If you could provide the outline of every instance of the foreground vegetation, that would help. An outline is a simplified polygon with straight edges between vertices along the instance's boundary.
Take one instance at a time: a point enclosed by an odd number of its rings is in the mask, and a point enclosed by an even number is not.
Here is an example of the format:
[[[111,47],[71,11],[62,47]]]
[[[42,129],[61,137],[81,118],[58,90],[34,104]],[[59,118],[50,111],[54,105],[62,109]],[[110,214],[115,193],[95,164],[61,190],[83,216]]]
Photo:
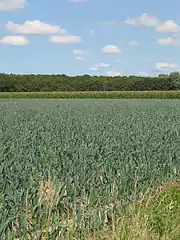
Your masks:
[[[117,92],[109,91],[111,92],[103,91],[86,92],[88,91],[84,92],[10,92],[4,92],[0,93],[0,98],[4,98],[4,99],[8,98],[27,99],[92,99],[143,99],[180,99],[180,91],[125,91]]]
[[[179,123],[180,113],[180,100],[31,100],[9,100],[1,99],[0,104],[0,158],[0,239],[7,239],[104,239],[179,239],[179,183],[170,184],[166,189],[165,183],[178,181],[180,174],[180,156],[179,145],[180,127]],[[161,186],[165,187],[161,194],[155,195],[154,190]],[[153,200],[150,196],[154,196]]]
[[[9,239],[16,240],[25,239],[42,240],[60,239],[75,240],[73,239],[96,240],[157,240],[161,239],[172,240],[180,240],[180,182],[176,181],[167,183],[165,184],[155,191],[150,189],[143,195],[139,201],[134,201],[128,206],[116,208],[116,212],[113,211],[113,208],[107,208],[102,215],[104,221],[101,226],[95,226],[93,229],[86,221],[86,226],[82,227],[77,224],[77,216],[72,214],[67,218],[57,215],[58,208],[57,203],[58,189],[54,190],[55,184],[48,178],[48,182],[40,184],[39,194],[36,196],[38,201],[35,212],[30,202],[26,201],[25,211],[25,217],[21,218],[17,216],[11,227],[7,228],[5,224],[1,223],[1,239]],[[43,190],[47,195],[43,197]],[[48,183],[48,189],[44,187]],[[35,201],[32,198],[28,200]],[[59,217],[61,217],[61,221],[59,221]],[[28,199],[28,191],[27,196],[26,200]],[[74,208],[74,213],[77,211]]]
[[[180,183],[168,183],[167,185],[157,191],[158,192],[152,191],[151,193],[147,193],[139,203],[134,203],[129,206],[126,210],[119,213],[119,218],[114,223],[108,224],[100,231],[95,232],[90,234],[88,232],[85,239],[90,240],[112,240],[116,239],[121,240],[157,240],[161,239],[172,240],[180,240]]]

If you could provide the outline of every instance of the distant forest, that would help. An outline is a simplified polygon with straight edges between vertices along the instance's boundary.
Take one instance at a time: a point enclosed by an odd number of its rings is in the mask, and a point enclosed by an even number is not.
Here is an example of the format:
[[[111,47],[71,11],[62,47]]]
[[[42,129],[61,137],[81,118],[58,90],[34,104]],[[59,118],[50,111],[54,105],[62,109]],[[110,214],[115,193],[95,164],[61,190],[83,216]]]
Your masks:
[[[63,74],[61,75],[22,75],[8,74],[0,73],[0,92],[49,92],[56,91],[54,92],[63,91],[125,91],[150,91],[154,90],[158,91],[175,90],[180,90],[180,76],[179,72],[173,72],[168,75],[162,74],[156,77],[121,76],[114,77],[104,76],[91,76],[87,75],[70,77]]]

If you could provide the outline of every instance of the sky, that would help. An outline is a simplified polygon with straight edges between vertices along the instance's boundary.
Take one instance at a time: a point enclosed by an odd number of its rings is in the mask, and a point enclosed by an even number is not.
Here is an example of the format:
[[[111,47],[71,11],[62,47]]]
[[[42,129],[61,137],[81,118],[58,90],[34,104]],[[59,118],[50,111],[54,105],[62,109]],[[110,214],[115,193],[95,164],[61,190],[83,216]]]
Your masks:
[[[6,73],[25,74],[64,74],[72,76],[85,74],[115,76],[122,75],[155,76],[161,73],[166,74],[173,71],[180,71],[180,16],[179,12],[180,6],[180,0],[174,0],[168,1],[160,0],[152,0],[150,1],[144,0],[42,0],[0,0],[0,72]]]

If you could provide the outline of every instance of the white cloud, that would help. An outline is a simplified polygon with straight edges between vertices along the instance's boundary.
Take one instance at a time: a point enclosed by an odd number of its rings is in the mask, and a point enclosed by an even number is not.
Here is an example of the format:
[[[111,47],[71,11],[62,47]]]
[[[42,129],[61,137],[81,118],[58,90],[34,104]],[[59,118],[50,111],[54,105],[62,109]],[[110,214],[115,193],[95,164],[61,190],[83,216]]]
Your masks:
[[[65,33],[65,30],[60,28],[59,26],[55,26],[45,23],[42,22],[38,20],[33,20],[35,21],[26,21],[22,24],[16,24],[12,22],[8,22],[6,25],[6,28],[10,31],[14,33],[26,34],[41,35],[49,35],[59,33]]]
[[[129,44],[131,46],[136,46],[140,44],[136,41],[130,41]]]
[[[115,77],[116,76],[121,76],[120,72],[112,71],[108,71],[107,74],[107,76]]]
[[[176,46],[180,46],[180,39],[176,39],[171,37],[166,37],[168,38],[161,38],[157,39],[157,42],[156,40],[155,44],[165,46],[173,45]]]
[[[133,18],[129,18],[125,20],[126,25],[127,24],[139,26],[153,27],[157,30],[156,31],[163,33],[173,33],[175,34],[180,33],[180,25],[176,24],[173,20],[168,20],[164,22],[159,20],[157,17],[149,15],[150,14],[145,13],[140,16]]]
[[[146,13],[145,13],[140,16],[133,18],[129,18],[126,20],[125,21],[126,24],[141,26],[154,27],[158,26],[158,25],[160,22],[158,18],[150,15]]]
[[[99,63],[101,64],[96,64],[95,68],[99,69],[104,68],[109,68],[111,66],[109,64],[103,63]]]
[[[7,36],[1,39],[0,40],[0,44],[6,45],[19,46],[24,46],[29,44],[29,42],[25,37],[21,36]]]
[[[163,71],[170,70],[174,69],[174,70],[178,69],[178,68],[177,64],[173,63],[161,62],[157,62],[156,65],[156,69],[159,71]]]
[[[25,0],[0,0],[0,11],[10,11],[18,9],[21,9],[25,7],[27,3],[27,1]]]
[[[85,3],[89,1],[87,0],[69,0],[69,2],[74,3]]]
[[[103,48],[103,52],[106,53],[121,53],[121,50],[115,45],[107,45]]]
[[[86,56],[87,55],[86,51],[75,49],[74,51],[73,49],[73,54],[79,56]]]
[[[51,36],[49,40],[51,41],[49,42],[60,44],[73,44],[80,43],[82,41],[81,37],[77,36],[70,35],[67,35],[63,36]]]
[[[166,32],[175,33],[180,32],[180,26],[176,24],[173,20],[169,20],[165,22],[157,27],[156,30],[159,32],[165,33]]]
[[[76,56],[76,60],[81,61],[86,61],[86,59],[85,58],[80,56]]]
[[[96,64],[94,68],[93,66],[90,70],[93,71],[99,71],[100,69],[109,68],[110,66],[110,64],[104,63],[98,63],[100,64]]]

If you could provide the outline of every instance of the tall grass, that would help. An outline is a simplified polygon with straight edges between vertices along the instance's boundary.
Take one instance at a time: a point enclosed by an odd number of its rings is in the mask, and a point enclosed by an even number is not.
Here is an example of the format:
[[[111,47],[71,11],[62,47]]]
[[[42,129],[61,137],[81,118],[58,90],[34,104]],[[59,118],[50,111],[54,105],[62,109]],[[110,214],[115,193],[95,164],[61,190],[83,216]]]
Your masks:
[[[0,94],[0,98],[22,98],[41,99],[41,98],[45,99],[49,98],[54,99],[58,98],[61,99],[86,99],[90,98],[95,99],[180,99],[180,91],[118,91],[120,92],[112,91],[111,92],[105,91],[89,91],[84,92],[1,92]]]
[[[157,192],[153,191],[144,195],[143,201],[139,203],[135,203],[129,206],[125,211],[121,212],[118,219],[115,224],[115,235],[112,234],[112,224],[99,231],[95,232],[91,234],[87,234],[85,238],[87,240],[112,240],[116,239],[121,240],[157,240],[161,239],[172,240],[178,240],[180,237],[180,187],[179,183],[168,183],[161,191],[159,188]]]
[[[0,107],[0,227],[0,239],[23,239],[23,235],[30,239],[77,239],[82,239],[94,235],[106,225],[112,226],[111,231],[117,237],[117,224],[122,213],[128,206],[141,200],[145,192],[158,187],[168,181],[178,179],[180,175],[180,149],[179,145],[180,129],[179,121],[180,117],[180,100],[0,100]],[[126,231],[130,231],[127,226]]]

